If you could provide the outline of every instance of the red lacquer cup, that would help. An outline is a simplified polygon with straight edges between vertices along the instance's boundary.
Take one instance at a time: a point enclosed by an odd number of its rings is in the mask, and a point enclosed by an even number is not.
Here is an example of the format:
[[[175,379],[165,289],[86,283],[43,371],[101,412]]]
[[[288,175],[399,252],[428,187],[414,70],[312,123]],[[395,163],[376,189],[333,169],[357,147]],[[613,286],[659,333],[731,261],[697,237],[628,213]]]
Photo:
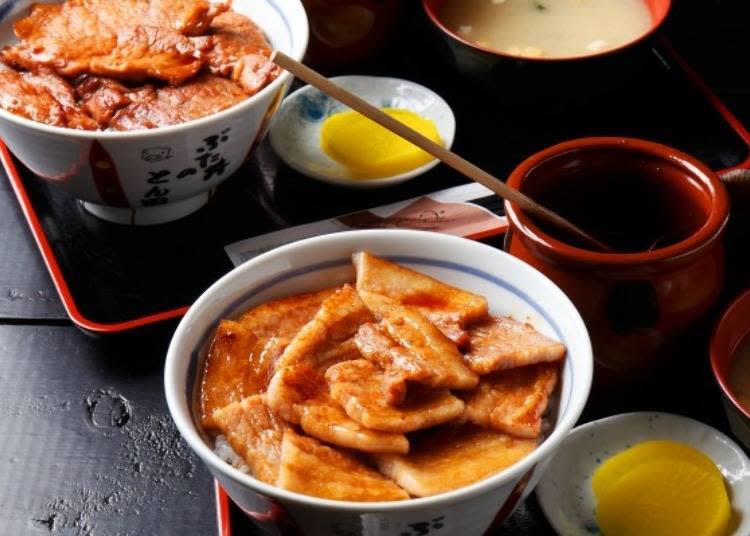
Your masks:
[[[724,249],[722,238],[729,213],[729,199],[723,184],[713,172],[695,158],[663,145],[641,140],[621,138],[585,138],[559,144],[531,156],[512,172],[507,184],[536,198],[550,192],[577,188],[574,179],[589,173],[606,178],[608,170],[644,181],[655,181],[677,200],[683,199],[696,209],[691,211],[673,208],[675,218],[692,218],[693,231],[681,240],[652,250],[629,253],[605,253],[592,251],[571,245],[546,232],[528,215],[512,203],[505,203],[509,224],[505,245],[507,251],[538,269],[560,286],[577,306],[590,332],[597,362],[606,368],[618,371],[635,370],[651,365],[665,344],[691,327],[716,301],[724,284]],[[632,206],[632,219],[640,218],[638,202]],[[614,196],[607,203],[623,203]],[[575,195],[586,196],[586,191],[574,191]]]

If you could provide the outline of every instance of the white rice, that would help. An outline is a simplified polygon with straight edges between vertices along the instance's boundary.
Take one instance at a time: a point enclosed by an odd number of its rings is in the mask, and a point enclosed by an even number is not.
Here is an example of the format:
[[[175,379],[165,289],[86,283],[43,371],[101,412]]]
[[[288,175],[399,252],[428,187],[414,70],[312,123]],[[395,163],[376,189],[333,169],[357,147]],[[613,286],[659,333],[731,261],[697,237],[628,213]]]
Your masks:
[[[213,452],[223,460],[239,470],[249,474],[250,473],[250,469],[244,461],[243,459],[231,446],[224,435],[220,435],[215,438]]]

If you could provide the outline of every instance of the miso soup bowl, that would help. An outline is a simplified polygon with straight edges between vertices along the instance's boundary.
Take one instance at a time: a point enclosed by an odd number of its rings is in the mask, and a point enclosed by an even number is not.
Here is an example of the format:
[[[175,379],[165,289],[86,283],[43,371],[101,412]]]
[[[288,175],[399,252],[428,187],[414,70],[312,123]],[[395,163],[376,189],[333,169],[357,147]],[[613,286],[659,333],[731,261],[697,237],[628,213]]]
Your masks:
[[[213,190],[239,168],[264,134],[291,82],[291,75],[286,71],[257,94],[221,112],[182,124],[153,129],[128,132],[73,130],[32,121],[0,109],[0,136],[12,153],[40,179],[82,201],[88,211],[106,220],[127,224],[153,224],[174,220],[190,214],[207,202]],[[234,0],[232,9],[249,17],[263,29],[271,45],[299,60],[304,56],[308,40],[307,18],[300,0]],[[0,7],[0,46],[18,42],[12,30],[13,22],[27,15],[35,0],[9,0]]]
[[[505,90],[512,89],[512,84],[521,82],[508,77],[509,75],[538,76],[545,87],[545,91],[549,91],[549,77],[565,76],[566,85],[575,82],[575,75],[590,75],[593,68],[602,68],[610,60],[652,36],[664,22],[671,8],[671,0],[644,0],[651,14],[651,24],[647,30],[626,43],[614,48],[575,56],[561,57],[534,57],[515,55],[472,42],[446,26],[441,17],[441,8],[448,0],[422,0],[424,11],[444,43],[449,60],[458,71],[488,81],[500,82]],[[621,62],[612,72],[620,69],[628,62]],[[534,88],[527,84],[524,89]],[[599,82],[606,83],[606,79]],[[591,90],[589,85],[587,92]]]
[[[271,251],[241,265],[214,284],[196,301],[178,326],[168,350],[165,369],[165,389],[170,412],[182,436],[220,482],[234,502],[261,525],[267,534],[292,533],[312,535],[351,534],[390,536],[421,533],[419,527],[430,527],[430,534],[471,536],[484,534],[493,524],[502,522],[536,485],[550,458],[576,422],[586,402],[592,379],[593,362],[590,343],[583,321],[568,298],[541,273],[501,251],[473,241],[440,234],[406,230],[362,230],[321,236],[296,242]],[[199,426],[195,411],[196,389],[208,345],[220,319],[229,318],[268,300],[354,281],[351,254],[363,248],[466,289],[487,296],[493,313],[506,314],[528,321],[543,332],[566,343],[568,351],[561,378],[559,409],[548,437],[533,453],[509,468],[472,485],[436,496],[393,502],[352,502],[328,500],[287,491],[260,481],[222,461],[212,450],[212,442]]]
[[[746,290],[728,307],[715,327],[710,343],[709,351],[711,364],[714,375],[722,391],[724,406],[732,432],[750,450],[750,408],[743,407],[740,403],[738,398],[731,388],[729,380],[729,369],[739,344],[745,337],[750,336],[750,290]]]

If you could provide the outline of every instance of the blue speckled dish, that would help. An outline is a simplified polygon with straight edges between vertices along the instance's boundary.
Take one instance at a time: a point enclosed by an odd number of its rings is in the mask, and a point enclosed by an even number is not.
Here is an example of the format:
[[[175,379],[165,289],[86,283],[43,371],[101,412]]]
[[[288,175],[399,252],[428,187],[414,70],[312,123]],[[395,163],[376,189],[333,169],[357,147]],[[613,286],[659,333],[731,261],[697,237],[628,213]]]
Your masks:
[[[311,86],[305,86],[288,96],[284,101],[270,129],[271,146],[285,163],[302,174],[325,182],[352,187],[373,188],[397,184],[420,175],[437,165],[438,161],[434,160],[425,165],[408,172],[393,176],[373,179],[367,179],[356,176],[351,170],[330,158],[320,149],[320,132],[323,121],[332,114],[347,110],[346,106]],[[401,79],[369,76],[341,76],[330,79],[375,106],[404,108],[415,112],[435,123],[445,146],[451,148],[455,133],[455,118],[449,105],[436,93],[418,84]]]
[[[600,535],[595,518],[595,501],[591,487],[591,477],[598,466],[605,460],[637,443],[648,440],[665,439],[686,443],[700,450],[714,460],[724,476],[732,503],[733,517],[729,534],[745,536],[750,534],[750,460],[741,448],[727,436],[711,427],[695,420],[673,414],[639,412],[618,415],[585,424],[572,430],[551,461],[536,491],[541,507],[550,523],[561,536]]]

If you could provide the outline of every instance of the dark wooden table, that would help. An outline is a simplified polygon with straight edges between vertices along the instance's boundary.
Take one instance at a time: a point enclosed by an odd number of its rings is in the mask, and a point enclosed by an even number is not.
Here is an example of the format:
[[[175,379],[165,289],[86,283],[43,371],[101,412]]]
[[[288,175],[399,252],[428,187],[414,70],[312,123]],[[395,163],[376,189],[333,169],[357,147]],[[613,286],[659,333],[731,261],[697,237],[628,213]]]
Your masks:
[[[166,324],[148,332],[97,339],[78,331],[67,318],[4,176],[0,178],[0,484],[0,534],[125,535],[159,534],[204,535],[217,532],[211,475],[180,438],[168,414],[162,388],[163,357],[175,324]],[[728,432],[718,392],[709,371],[706,348],[710,329],[722,304],[750,283],[744,252],[747,236],[738,220],[744,209],[738,206],[730,236],[730,276],[727,290],[716,310],[671,350],[673,356],[668,366],[645,380],[613,393],[593,392],[582,421],[620,412],[644,409],[684,413]],[[678,1],[667,30],[674,42],[741,120],[750,125],[750,76],[745,65],[750,47],[750,35],[746,31],[750,10],[735,0]],[[519,508],[498,534],[547,534],[551,531],[533,497]]]

